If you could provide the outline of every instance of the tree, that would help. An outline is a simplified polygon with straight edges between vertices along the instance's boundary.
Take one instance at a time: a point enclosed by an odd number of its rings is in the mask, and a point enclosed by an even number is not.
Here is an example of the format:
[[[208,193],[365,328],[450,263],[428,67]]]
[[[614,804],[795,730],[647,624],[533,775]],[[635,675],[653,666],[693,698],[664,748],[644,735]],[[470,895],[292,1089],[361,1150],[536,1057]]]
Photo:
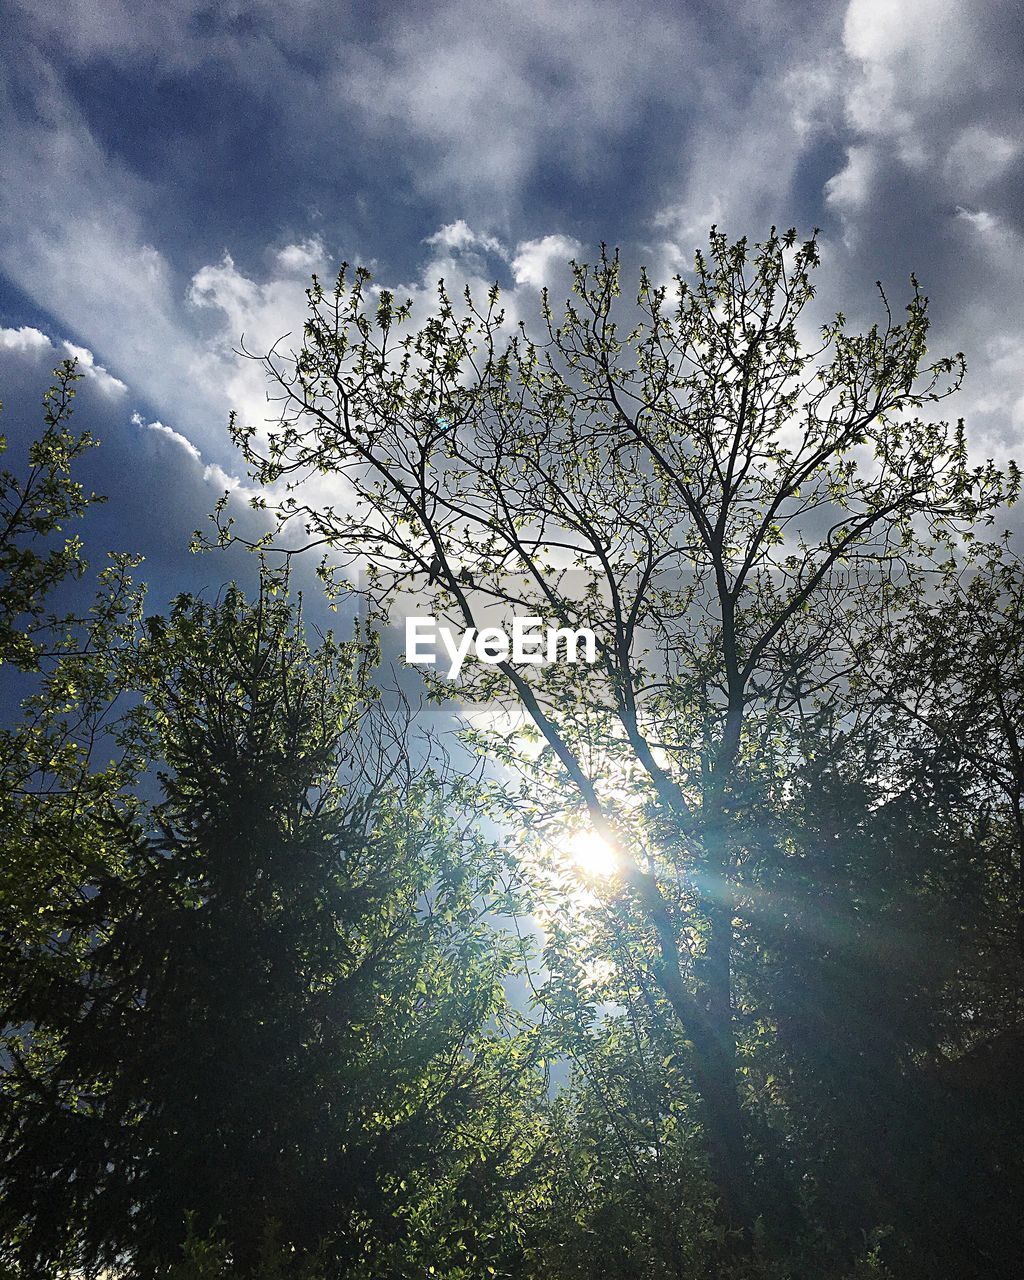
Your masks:
[[[74,361],[63,361],[54,372],[54,382],[43,398],[45,428],[28,449],[28,465],[23,475],[5,469],[0,478],[0,662],[11,696],[23,695],[21,715],[0,730],[0,992],[5,1003],[28,950],[43,964],[57,962],[46,946],[55,913],[79,898],[82,884],[97,874],[112,854],[110,828],[130,819],[139,761],[129,742],[117,738],[115,711],[127,679],[123,661],[141,613],[142,594],[129,577],[137,561],[126,555],[113,555],[98,576],[98,591],[85,614],[54,611],[54,595],[88,570],[80,538],[66,531],[65,522],[82,517],[101,497],[87,492],[73,474],[74,465],[97,443],[87,431],[76,435],[70,427],[77,374]]]
[[[997,544],[976,543],[969,558],[952,557],[939,567],[931,590],[920,592],[886,649],[887,661],[867,668],[873,690],[890,716],[913,727],[914,734],[970,781],[970,801],[976,810],[988,810],[1005,828],[1008,857],[1000,869],[993,868],[1006,911],[1001,912],[993,958],[1002,973],[997,982],[1007,1003],[994,1013],[997,1024],[1016,1020],[1024,1010],[1024,730],[1024,565],[1006,539]]]
[[[81,518],[88,507],[105,499],[87,491],[72,476],[72,467],[96,442],[89,432],[74,435],[69,426],[78,375],[75,360],[65,360],[54,371],[55,381],[43,397],[45,430],[29,447],[27,472],[22,477],[9,470],[0,471],[0,666],[8,662],[23,670],[36,670],[47,649],[60,640],[71,619],[46,616],[47,599],[55,588],[70,578],[80,578],[86,569],[80,539],[73,535],[62,538],[65,520]],[[7,438],[0,435],[0,454],[7,450]]]
[[[138,1277],[165,1275],[186,1243],[216,1238],[238,1275],[254,1274],[271,1257],[299,1266],[319,1257],[344,1274],[399,1276],[445,1242],[423,1237],[420,1220],[439,1222],[475,1177],[494,1187],[518,1167],[513,1106],[501,1141],[489,1139],[491,1080],[515,1055],[481,1030],[502,1012],[503,947],[482,918],[492,872],[467,820],[458,787],[415,773],[403,728],[385,717],[366,676],[375,649],[369,639],[309,646],[280,580],[270,575],[253,605],[230,587],[216,605],[181,596],[166,618],[151,617],[133,655],[134,688],[143,695],[126,721],[160,767],[161,798],[110,833],[120,856],[82,877],[78,898],[53,907],[44,944],[27,952],[6,997],[7,1047],[0,1214],[10,1254],[27,1276],[48,1275],[58,1258],[90,1271],[105,1266]],[[68,963],[35,963],[46,948]]]
[[[469,664],[460,692],[526,714],[542,750],[513,732],[494,750],[530,775],[519,806],[535,826],[564,822],[567,804],[617,851],[619,866],[603,897],[621,915],[636,960],[686,1044],[712,1175],[728,1223],[748,1234],[757,1214],[770,1215],[751,1166],[738,1044],[757,1014],[737,977],[758,889],[758,800],[785,807],[788,776],[810,724],[838,726],[853,707],[848,671],[876,618],[899,615],[930,550],[986,518],[1017,488],[1017,471],[969,465],[963,428],[916,416],[960,386],[963,358],[929,358],[927,301],[915,282],[904,320],[896,321],[882,293],[883,320],[864,333],[851,333],[841,313],[804,345],[818,246],[773,231],[761,245],[731,244],[716,230],[689,277],[661,287],[642,274],[635,310],[620,302],[617,258],[575,267],[575,297],[558,320],[545,295],[540,338],[505,330],[496,286],[481,307],[468,295],[460,312],[440,285],[436,311],[418,331],[409,329],[410,307],[344,268],[332,290],[314,279],[302,349],[291,358],[276,349],[263,359],[282,412],[266,440],[236,421],[235,436],[262,485],[288,484],[285,497],[256,499],[336,556],[366,557],[373,596],[384,610],[403,586],[425,592],[437,616],[468,629],[494,605],[598,634],[595,667]],[[311,505],[297,488],[311,474],[335,477],[340,497],[331,505]]]
[[[927,1273],[925,1259],[969,1273],[1013,1276],[1024,1242],[1016,1207],[1024,1193],[1024,1110],[1015,1083],[1024,1064],[1021,1006],[1024,959],[1021,943],[1024,857],[1020,723],[1024,689],[1021,563],[1007,536],[993,544],[970,539],[968,549],[943,560],[908,599],[903,618],[891,619],[883,642],[861,657],[857,685],[862,702],[873,709],[874,733],[885,754],[884,798],[878,785],[868,825],[895,821],[888,846],[914,851],[910,891],[891,880],[892,856],[874,880],[889,892],[884,915],[908,911],[917,917],[897,941],[896,980],[873,978],[864,988],[904,992],[904,1007],[878,1026],[913,1030],[910,1041],[918,1067],[908,1085],[916,1105],[908,1106],[903,1166],[893,1168],[904,1201],[914,1188],[908,1226],[921,1275]],[[919,1173],[941,1165],[946,1173],[941,1181]]]

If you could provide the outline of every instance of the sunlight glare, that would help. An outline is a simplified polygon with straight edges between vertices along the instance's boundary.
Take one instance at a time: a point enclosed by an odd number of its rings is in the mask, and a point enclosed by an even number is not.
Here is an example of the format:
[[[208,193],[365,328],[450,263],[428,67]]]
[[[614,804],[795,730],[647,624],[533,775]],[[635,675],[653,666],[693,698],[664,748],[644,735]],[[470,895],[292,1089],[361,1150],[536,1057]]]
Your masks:
[[[618,857],[613,847],[599,835],[591,830],[574,834],[566,843],[566,850],[579,869],[592,876],[602,877],[614,874],[618,869]]]

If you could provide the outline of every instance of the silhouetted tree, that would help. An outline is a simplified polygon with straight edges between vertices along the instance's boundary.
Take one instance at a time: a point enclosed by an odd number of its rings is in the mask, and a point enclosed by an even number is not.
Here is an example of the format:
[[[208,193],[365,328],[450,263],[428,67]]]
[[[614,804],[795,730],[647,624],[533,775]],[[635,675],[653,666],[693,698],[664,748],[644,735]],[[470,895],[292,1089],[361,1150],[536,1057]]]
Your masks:
[[[642,275],[635,308],[621,303],[617,259],[575,268],[575,297],[558,318],[544,298],[540,337],[506,331],[495,286],[485,304],[468,297],[461,312],[440,286],[435,313],[417,330],[407,326],[411,308],[344,269],[332,290],[314,280],[303,348],[293,359],[276,349],[264,362],[282,413],[268,440],[236,422],[236,437],[261,484],[290,483],[276,510],[281,526],[300,523],[309,543],[368,558],[372,593],[385,610],[399,588],[413,583],[427,592],[433,613],[457,627],[478,626],[488,606],[596,630],[599,653],[595,667],[467,663],[461,691],[527,715],[534,735],[492,740],[494,754],[529,775],[518,809],[535,825],[563,826],[573,808],[618,851],[619,869],[604,897],[619,914],[660,1010],[681,1032],[717,1190],[727,1223],[749,1237],[756,1217],[775,1218],[774,1195],[758,1191],[749,1130],[750,1098],[739,1050],[751,1020],[738,984],[750,905],[758,896],[758,825],[750,793],[771,785],[781,798],[808,716],[840,718],[853,709],[848,667],[877,618],[898,614],[933,547],[947,545],[1017,489],[1017,472],[969,465],[962,428],[916,416],[959,386],[963,359],[927,355],[927,301],[915,284],[902,322],[885,307],[882,323],[858,334],[837,314],[810,347],[803,341],[818,245],[773,231],[762,244],[730,243],[717,230],[689,276],[660,287]],[[305,501],[295,488],[305,475],[327,473],[344,483],[345,500],[327,506]]]
[[[6,1009],[12,1058],[3,1128],[0,1218],[26,1275],[46,1275],[54,1257],[156,1277],[178,1258],[187,1233],[217,1233],[239,1275],[250,1273],[265,1255],[268,1237],[298,1260],[322,1245],[338,1264],[365,1265],[368,1274],[393,1274],[426,1186],[434,1194],[458,1173],[489,1070],[479,1031],[501,1008],[501,952],[481,918],[488,872],[478,847],[443,809],[458,812],[457,792],[413,771],[406,742],[375,701],[366,679],[370,642],[307,644],[280,582],[265,576],[259,600],[250,606],[233,587],[216,606],[180,597],[166,619],[152,619],[135,657],[136,687],[145,695],[130,720],[161,765],[162,800],[130,825],[109,831],[119,854],[74,900],[52,909],[47,946],[74,963],[38,966],[29,953]]]

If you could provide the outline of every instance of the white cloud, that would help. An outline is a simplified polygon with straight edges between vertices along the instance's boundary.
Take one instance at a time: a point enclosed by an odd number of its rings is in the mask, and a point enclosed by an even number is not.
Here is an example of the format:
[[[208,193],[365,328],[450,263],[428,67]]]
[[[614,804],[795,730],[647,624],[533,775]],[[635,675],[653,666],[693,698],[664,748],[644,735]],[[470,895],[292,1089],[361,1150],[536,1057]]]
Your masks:
[[[438,246],[454,251],[477,249],[497,254],[504,255],[502,243],[494,237],[476,232],[471,228],[464,219],[459,219],[454,222],[444,226],[431,235],[425,238],[423,243],[433,246]]]
[[[965,388],[948,411],[965,417],[975,449],[1004,455],[1020,433],[1019,389],[1023,375],[1024,332],[1016,318],[1024,285],[1024,238],[1010,173],[1019,160],[1024,126],[1016,61],[1004,55],[1007,40],[1018,27],[1010,5],[951,5],[942,0],[849,0],[842,33],[846,62],[841,81],[844,117],[850,137],[844,167],[826,183],[826,198],[841,220],[846,257],[835,262],[837,285],[891,275],[893,267],[919,272],[933,299],[930,350],[966,350],[969,368]]]
[[[261,292],[258,285],[238,271],[231,255],[226,252],[219,263],[206,265],[198,270],[193,277],[188,292],[188,301],[198,307],[216,307],[226,314],[239,336],[244,328],[244,319],[253,313]]]
[[[980,192],[1005,173],[1021,150],[1020,142],[993,131],[982,124],[975,123],[961,131],[947,152],[944,164],[944,177],[964,194]]]
[[[81,63],[98,57],[115,64],[144,65],[163,72],[190,69],[198,62],[230,67],[235,77],[264,89],[267,83],[295,81],[294,67],[288,64],[290,50],[306,49],[322,38],[325,19],[337,17],[335,9],[305,0],[291,3],[274,0],[232,0],[213,8],[207,0],[168,0],[161,4],[141,6],[134,0],[66,0],[58,7],[49,0],[11,0],[11,8],[23,10],[33,30],[52,44],[59,42],[67,59]]]
[[[207,313],[205,350],[212,367],[216,369],[218,389],[224,404],[237,411],[241,419],[261,432],[268,422],[276,419],[275,407],[268,403],[268,386],[264,370],[259,361],[239,355],[240,344],[258,357],[281,341],[284,352],[301,345],[307,302],[302,283],[289,274],[258,281],[242,272],[227,252],[219,262],[202,266],[193,276],[187,291],[187,300],[194,311]]]
[[[53,349],[53,345],[49,337],[36,328],[29,326],[23,326],[19,328],[0,328],[0,350],[22,353],[34,353]]]
[[[841,105],[842,70],[839,55],[830,48],[807,61],[797,61],[779,76],[780,97],[788,106],[788,123],[794,139],[800,143],[811,142],[831,130]]]
[[[238,355],[239,338],[244,332],[246,349],[261,354],[286,335],[278,348],[285,357],[300,345],[307,304],[305,294],[294,278],[257,278],[243,271],[228,253],[218,261],[201,267],[194,275],[187,295],[193,307],[208,313],[208,342],[219,358],[226,394],[247,424],[255,428],[257,443],[265,439],[269,424],[276,421],[280,406],[268,400],[268,386],[262,364]],[[390,288],[399,298],[413,301],[413,325],[423,325],[437,309],[437,280],[443,276],[450,296],[458,299],[466,286],[481,300],[495,279],[484,255],[492,252],[511,266],[514,284],[501,295],[507,322],[514,325],[521,315],[529,324],[538,320],[534,291],[556,268],[563,267],[580,245],[566,236],[552,234],[518,244],[510,257],[495,238],[478,231],[461,218],[424,239],[428,251],[417,276],[410,282],[375,280],[373,289]],[[205,465],[204,478],[245,498],[256,493],[215,462]],[[341,497],[336,480],[328,476],[307,479],[306,497],[311,501],[338,503]]]
[[[147,423],[139,413],[135,411],[131,418],[132,423],[141,428],[161,434],[171,440],[182,449],[196,462],[200,462],[202,456],[200,451],[183,435],[177,431],[156,420]]]
[[[77,361],[78,371],[104,394],[113,397],[122,396],[127,390],[126,385],[96,362],[92,352],[88,349],[65,340],[59,345],[65,356]],[[23,355],[39,356],[46,352],[56,357],[58,349],[49,336],[33,326],[23,326],[19,328],[0,328],[0,350]]]
[[[947,0],[850,0],[845,16],[842,39],[847,52],[868,68],[864,91],[854,97],[854,108],[865,111],[867,121],[878,120],[878,112],[891,104],[889,94],[934,94],[957,84],[961,71],[972,63],[977,25],[967,6],[950,5]],[[878,100],[872,105],[867,102],[872,89]]]
[[[647,246],[649,266],[661,281],[690,266],[694,247],[705,243],[709,227],[715,223],[728,234],[760,237],[770,225],[794,223],[794,189],[803,175],[800,168],[814,147],[834,136],[843,117],[842,60],[835,47],[838,30],[835,8],[824,7],[798,41],[778,40],[778,26],[793,21],[779,6],[766,5],[763,20],[767,23],[756,73],[741,74],[742,58],[737,61],[716,49],[718,57],[697,80],[698,105],[689,136],[680,141],[678,169],[668,189],[677,192],[653,212],[649,225],[667,238]],[[749,5],[742,12],[745,27],[763,19],[758,5]]]
[[[1010,275],[1010,279],[1024,292],[1024,235],[998,215],[986,209],[969,209],[958,205],[955,212],[958,224],[969,229],[968,246],[984,255],[986,264],[993,273],[1005,277],[1008,263],[1022,264]],[[991,320],[999,330],[1007,329],[1006,318],[993,316]],[[1018,371],[1018,378],[1024,378],[1024,367]]]
[[[852,67],[846,89],[846,117],[854,129],[862,135],[875,138],[913,169],[923,169],[936,161],[936,148],[944,145],[950,122],[948,108],[965,97],[963,88],[974,80],[984,53],[978,47],[978,20],[968,6],[949,5],[948,0],[849,0],[842,37]],[[931,126],[940,120],[944,123],[938,134]]]
[[[827,181],[824,189],[827,202],[848,217],[865,206],[872,196],[877,163],[876,154],[872,148],[863,145],[848,147],[845,167]]]
[[[645,181],[647,224],[661,238],[644,250],[656,274],[683,266],[713,220],[735,235],[826,214],[828,263],[820,284],[852,316],[879,275],[897,287],[909,267],[956,279],[964,302],[949,319],[950,349],[974,341],[972,384],[1011,377],[1012,356],[990,361],[993,334],[1013,330],[1014,303],[1024,285],[1014,216],[1005,195],[1024,133],[1016,81],[989,22],[1000,6],[955,6],[940,0],[853,0],[823,5],[806,24],[781,0],[740,0],[723,22],[682,6],[623,6],[616,0],[450,2],[384,11],[370,35],[352,29],[329,48],[314,44],[325,10],[319,0],[274,6],[255,0],[251,39],[231,23],[237,5],[197,25],[202,0],[178,0],[129,20],[129,0],[70,0],[66,56],[180,70],[208,57],[244,83],[282,83],[282,129],[319,130],[321,144],[342,121],[370,148],[378,144],[413,190],[401,194],[411,210],[424,190],[445,213],[405,291],[425,319],[441,274],[456,297],[463,284],[483,292],[504,262],[514,282],[502,298],[511,319],[536,315],[534,291],[580,249],[576,242],[520,215],[524,185],[568,176],[607,195],[610,166],[622,162]],[[186,278],[155,236],[148,212],[163,193],[102,147],[39,54],[37,102],[1,102],[0,268],[32,299],[126,379],[160,418],[179,423],[230,480],[233,452],[223,427],[232,405],[254,426],[273,415],[261,369],[233,353],[241,336],[258,352],[289,332],[298,346],[306,306],[299,277],[330,266],[334,251],[315,235],[267,245],[260,270],[242,269],[239,245]],[[302,78],[267,75],[303,43],[320,66]],[[61,25],[46,0],[15,0],[45,35]],[[632,165],[624,144],[650,151],[660,136],[657,167]],[[0,345],[37,341],[5,329]],[[372,203],[375,192],[352,188],[353,204]],[[663,135],[679,126],[674,153]],[[320,114],[303,115],[314,97]]]
[[[970,210],[959,205],[955,211],[958,218],[967,223],[976,231],[983,236],[989,236],[999,228],[999,220],[986,210]]]
[[[484,6],[473,0],[454,0],[441,6],[402,6],[386,12],[374,42],[339,44],[332,87],[336,101],[366,129],[391,143],[399,130],[409,154],[422,147],[427,159],[413,170],[413,181],[421,188],[454,199],[476,217],[484,210],[499,218],[540,155],[557,156],[560,164],[579,173],[603,162],[604,139],[629,135],[646,101],[676,98],[690,83],[679,74],[682,61],[699,57],[702,33],[682,8],[624,6],[617,0],[579,0],[564,6],[545,0],[496,0]]]
[[[847,122],[859,136],[856,147],[894,158],[928,185],[937,168],[953,187],[953,197],[969,196],[1004,171],[1019,149],[1003,128],[994,130],[984,114],[998,105],[1003,91],[1020,122],[1015,70],[1012,87],[1001,84],[1001,63],[995,46],[998,36],[983,14],[969,6],[952,5],[943,0],[849,0],[843,30],[843,43],[848,59],[844,88],[844,108]]]
[[[228,491],[246,500],[259,495],[260,490],[245,486],[237,476],[228,473],[218,464],[212,463],[205,466],[203,473],[203,479],[221,489]]]
[[[558,234],[549,234],[540,238],[523,242],[517,245],[511,264],[513,277],[517,284],[539,290],[548,283],[553,267],[565,268],[566,264],[580,253],[582,247],[577,240]]]
[[[69,356],[77,361],[78,368],[86,377],[94,382],[103,393],[109,396],[121,396],[129,390],[124,382],[110,374],[103,366],[96,363],[92,352],[86,348],[65,341],[61,344]]]
[[[141,429],[159,434],[169,440],[180,449],[193,461],[203,467],[202,479],[222,490],[227,490],[246,501],[258,495],[262,491],[245,485],[241,479],[227,471],[217,463],[204,463],[202,452],[183,434],[157,420],[147,422],[140,413],[136,412],[131,415],[131,422]]]
[[[322,241],[316,236],[303,241],[285,246],[276,253],[275,258],[278,267],[285,272],[307,275],[326,263],[327,255]]]
[[[112,367],[129,379],[133,390],[166,414],[188,419],[212,441],[211,426],[221,427],[228,411],[219,390],[217,366],[184,321],[179,289],[166,257],[151,244],[142,213],[152,191],[106,153],[80,118],[51,71],[40,64],[35,114],[0,91],[0,167],[5,175],[0,191],[0,269],[27,295],[48,311],[63,330],[81,336],[90,360],[80,360],[87,377],[108,394],[119,394],[123,383],[107,371]],[[91,354],[99,352],[102,365]]]

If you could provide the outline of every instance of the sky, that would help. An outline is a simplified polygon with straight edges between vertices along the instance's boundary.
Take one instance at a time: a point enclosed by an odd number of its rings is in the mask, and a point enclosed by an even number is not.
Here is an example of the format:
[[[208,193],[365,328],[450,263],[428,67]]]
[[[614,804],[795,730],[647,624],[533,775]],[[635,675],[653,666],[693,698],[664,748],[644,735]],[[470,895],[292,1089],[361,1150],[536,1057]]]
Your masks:
[[[1024,453],[1024,97],[1024,26],[1017,3],[904,0],[642,4],[611,0],[450,0],[440,3],[203,0],[0,0],[0,396],[13,452],[41,426],[38,402],[54,363],[76,353],[84,372],[77,419],[103,439],[83,477],[110,500],[88,520],[87,548],[142,552],[155,608],[180,589],[208,589],[245,570],[236,557],[190,556],[186,544],[225,487],[244,490],[248,479],[226,433],[230,409],[255,422],[269,416],[262,374],[234,353],[241,338],[255,350],[300,327],[310,271],[329,276],[343,259],[371,267],[377,280],[426,307],[438,276],[455,285],[500,282],[511,315],[534,315],[539,288],[565,289],[567,259],[593,260],[602,241],[662,278],[686,267],[713,222],[732,237],[760,238],[772,224],[821,229],[820,306],[869,324],[877,315],[876,279],[902,304],[914,271],[932,300],[934,350],[966,352],[968,383],[948,412],[965,418],[978,457]]]

